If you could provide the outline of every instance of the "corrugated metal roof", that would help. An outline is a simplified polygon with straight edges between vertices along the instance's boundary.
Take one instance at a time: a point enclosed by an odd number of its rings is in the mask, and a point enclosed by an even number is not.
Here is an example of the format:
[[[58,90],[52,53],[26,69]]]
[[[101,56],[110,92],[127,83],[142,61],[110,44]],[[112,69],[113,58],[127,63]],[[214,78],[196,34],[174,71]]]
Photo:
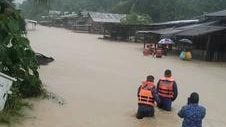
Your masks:
[[[159,34],[163,35],[176,34],[181,32],[187,30],[198,27],[202,26],[206,26],[216,23],[214,22],[208,22],[206,23],[202,23],[190,25],[179,27],[174,27],[162,29],[155,30],[149,31],[139,31],[136,33],[145,33],[143,34],[152,33]]]
[[[67,14],[69,15],[65,15],[59,16],[62,18],[75,18],[79,16],[76,14]]]
[[[226,10],[224,10],[220,11],[211,13],[205,14],[205,16],[210,17],[226,17]]]
[[[151,33],[164,35],[167,34],[174,34],[179,32],[183,30],[180,30],[172,28],[168,28],[166,29],[153,30],[147,31],[140,31],[136,32],[139,33],[143,34],[141,33],[146,34]]]
[[[88,17],[89,13],[89,11],[83,11],[79,13],[82,15],[80,16],[84,17]]]
[[[121,19],[126,17],[126,15],[124,14],[117,14],[107,13],[93,12],[89,12],[90,17],[91,17],[94,22],[111,23],[120,23]]]
[[[169,21],[165,22],[155,23],[149,24],[152,25],[172,25],[177,24],[190,23],[196,23],[200,21],[197,19],[193,20],[183,20]]]
[[[184,31],[182,31],[176,34],[176,35],[183,36],[195,36],[204,35],[210,33],[219,31],[226,30],[226,27],[218,26],[198,26],[200,27],[196,27],[189,29],[188,29]]]

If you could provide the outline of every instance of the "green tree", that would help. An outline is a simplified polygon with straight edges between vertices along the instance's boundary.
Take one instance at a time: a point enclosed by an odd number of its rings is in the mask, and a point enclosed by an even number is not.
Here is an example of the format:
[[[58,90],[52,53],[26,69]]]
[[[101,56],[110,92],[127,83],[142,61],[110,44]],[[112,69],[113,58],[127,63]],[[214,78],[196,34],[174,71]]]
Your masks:
[[[13,85],[11,89],[13,94],[8,97],[4,111],[0,113],[0,121],[9,122],[7,118],[10,118],[10,115],[18,114],[18,111],[24,103],[22,103],[22,98],[32,97],[36,97],[42,94],[43,90],[42,83],[39,77],[37,60],[36,59],[35,54],[30,45],[28,39],[24,36],[26,32],[25,31],[25,22],[18,12],[14,9],[12,4],[8,1],[2,0],[0,3],[0,60],[0,72],[4,73],[17,79],[17,81],[13,83]]]
[[[67,11],[74,11],[76,12],[85,10],[92,11],[110,12],[119,13],[129,14],[131,13],[144,14],[148,14],[152,19],[155,22],[174,20],[181,19],[187,19],[195,17],[201,15],[205,13],[226,9],[226,0],[63,0],[65,1],[59,0],[49,0],[49,5],[50,9],[54,10]],[[37,8],[27,9],[29,8],[25,9],[26,13]],[[32,3],[31,2],[30,5],[26,5],[30,7]],[[29,0],[27,1],[31,1],[33,0]],[[36,14],[32,15],[35,16]]]
[[[121,22],[124,24],[132,24],[130,25],[144,24],[145,25],[150,24],[151,20],[152,21],[149,15],[146,15],[142,14],[144,15],[139,15],[135,13],[132,13],[128,15],[123,19],[122,20]]]

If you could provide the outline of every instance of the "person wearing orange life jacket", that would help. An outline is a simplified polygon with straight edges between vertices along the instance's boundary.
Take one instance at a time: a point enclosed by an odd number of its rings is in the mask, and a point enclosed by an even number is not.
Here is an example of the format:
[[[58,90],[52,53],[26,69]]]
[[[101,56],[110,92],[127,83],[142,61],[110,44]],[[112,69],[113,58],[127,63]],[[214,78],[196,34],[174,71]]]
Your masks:
[[[136,117],[138,119],[142,119],[144,117],[153,117],[154,115],[154,109],[155,101],[158,102],[159,100],[156,89],[154,83],[154,77],[152,75],[148,75],[150,76],[147,76],[147,80],[142,82],[142,84],[138,89],[137,95],[138,99],[138,109]]]
[[[156,52],[155,54],[156,58],[161,58],[163,54],[163,52],[162,48],[158,48],[157,47]]]
[[[173,101],[177,98],[178,92],[176,81],[172,78],[171,70],[167,70],[169,69],[165,70],[164,78],[162,78],[158,81],[157,86],[157,90],[160,100],[160,104],[159,102],[157,106],[162,109],[167,111],[171,111],[172,101]]]

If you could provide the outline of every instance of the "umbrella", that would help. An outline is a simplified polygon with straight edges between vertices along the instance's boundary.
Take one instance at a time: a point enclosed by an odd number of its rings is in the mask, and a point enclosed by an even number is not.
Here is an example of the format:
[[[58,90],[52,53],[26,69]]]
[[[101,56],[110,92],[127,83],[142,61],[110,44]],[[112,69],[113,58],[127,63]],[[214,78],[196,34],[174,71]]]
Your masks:
[[[192,41],[188,39],[182,39],[178,41],[184,43],[188,44],[192,44]]]
[[[158,43],[159,44],[174,44],[174,43],[171,39],[167,38],[163,38],[165,39],[161,39]]]

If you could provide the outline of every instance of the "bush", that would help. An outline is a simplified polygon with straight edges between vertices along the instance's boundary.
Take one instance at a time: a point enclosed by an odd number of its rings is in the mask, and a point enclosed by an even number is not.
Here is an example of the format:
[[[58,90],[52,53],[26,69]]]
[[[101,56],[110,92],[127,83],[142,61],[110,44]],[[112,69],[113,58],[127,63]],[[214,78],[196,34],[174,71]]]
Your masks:
[[[132,13],[128,15],[123,19],[122,20],[121,22],[124,24],[135,25],[144,24],[142,25],[147,25],[151,23],[152,21],[150,16],[145,14],[139,15],[135,13]]]
[[[43,92],[42,82],[39,77],[38,68],[38,64],[36,59],[35,54],[30,45],[28,40],[24,34],[26,33],[25,28],[25,21],[13,7],[6,2],[0,1],[0,72],[4,73],[8,75],[17,79],[17,81],[13,83],[11,90],[12,90],[13,94],[9,96],[4,109],[0,114],[0,122],[8,123],[15,115],[20,115],[20,109],[25,106],[29,105],[21,100],[24,98],[40,96]]]

